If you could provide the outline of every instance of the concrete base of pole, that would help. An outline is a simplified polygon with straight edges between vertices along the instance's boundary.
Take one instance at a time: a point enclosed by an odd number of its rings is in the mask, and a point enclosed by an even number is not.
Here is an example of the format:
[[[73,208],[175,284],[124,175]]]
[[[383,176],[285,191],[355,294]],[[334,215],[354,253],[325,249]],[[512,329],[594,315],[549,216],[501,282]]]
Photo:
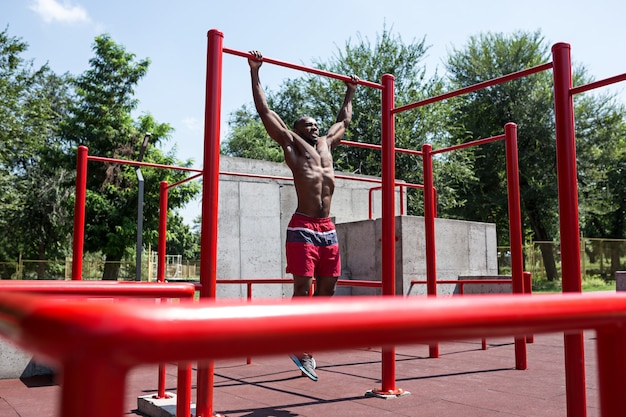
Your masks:
[[[393,399],[398,398],[404,396],[411,395],[411,393],[407,391],[401,389],[397,389],[392,391],[381,391],[376,389],[374,390],[369,390],[365,393],[365,397],[374,397],[384,399]]]
[[[169,392],[165,392],[165,398],[156,398],[156,394],[152,394],[138,397],[137,402],[137,410],[144,415],[151,417],[176,417],[176,404],[177,398],[175,393]],[[192,415],[195,411],[195,404],[191,404]]]

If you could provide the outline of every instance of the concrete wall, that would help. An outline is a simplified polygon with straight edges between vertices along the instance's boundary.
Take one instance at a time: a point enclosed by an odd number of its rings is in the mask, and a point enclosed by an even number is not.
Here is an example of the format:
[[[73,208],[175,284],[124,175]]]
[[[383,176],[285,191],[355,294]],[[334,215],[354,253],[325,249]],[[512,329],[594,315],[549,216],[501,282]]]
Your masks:
[[[285,177],[290,179],[269,179],[227,175],[222,175],[220,179],[219,209],[218,250],[217,274],[219,279],[258,278],[286,278],[291,276],[285,273],[286,263],[284,243],[287,225],[297,206],[296,195],[289,168],[284,164],[238,158],[222,157],[220,161],[220,171],[224,172]],[[373,177],[352,175],[360,181],[337,179],[331,210],[331,215],[337,224],[368,219],[370,189],[380,185],[371,181],[377,179]],[[291,297],[292,285],[253,286],[253,296],[257,298],[278,297]],[[217,287],[217,297],[236,298],[245,297],[246,289],[244,285],[222,284]],[[380,191],[373,191],[373,216],[381,217]],[[400,195],[398,190],[396,204],[400,212]]]
[[[436,244],[437,280],[457,280],[460,275],[497,275],[497,242],[495,225],[484,223],[442,219],[436,219],[435,224]],[[381,244],[381,219],[337,224],[342,258],[342,279],[371,280],[379,280],[382,275]],[[412,280],[426,280],[424,218],[412,216],[398,216],[396,220],[396,291],[398,295],[407,294]],[[349,295],[380,294],[380,290],[356,287],[352,288],[347,287],[339,289],[338,294]],[[456,285],[438,285],[438,294],[450,294],[456,291]],[[426,285],[416,285],[411,290],[412,295],[426,294]]]

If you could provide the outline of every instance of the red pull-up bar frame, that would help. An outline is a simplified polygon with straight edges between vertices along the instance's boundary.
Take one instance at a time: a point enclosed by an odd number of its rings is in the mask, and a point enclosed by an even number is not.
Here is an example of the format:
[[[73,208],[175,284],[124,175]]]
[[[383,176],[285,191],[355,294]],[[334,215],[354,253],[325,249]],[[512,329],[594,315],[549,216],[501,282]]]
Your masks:
[[[421,299],[410,297],[337,297],[330,302],[307,299],[277,302],[234,302],[216,303],[204,299],[197,303],[185,302],[175,305],[124,302],[110,303],[86,303],[80,300],[60,300],[54,297],[0,292],[0,335],[59,366],[63,376],[59,417],[119,417],[123,416],[125,382],[129,370],[138,365],[171,362],[186,363],[258,355],[273,355],[308,349],[317,351],[434,342],[555,332],[571,333],[589,329],[596,330],[597,340],[600,407],[602,417],[621,417],[626,406],[626,360],[623,354],[626,349],[626,294],[612,293],[558,294],[537,296],[505,295]]]

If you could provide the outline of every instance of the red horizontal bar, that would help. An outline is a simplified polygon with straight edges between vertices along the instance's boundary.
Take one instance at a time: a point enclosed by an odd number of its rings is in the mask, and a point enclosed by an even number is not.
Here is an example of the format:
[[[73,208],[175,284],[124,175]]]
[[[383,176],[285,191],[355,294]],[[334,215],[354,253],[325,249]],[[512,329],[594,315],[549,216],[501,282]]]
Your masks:
[[[193,180],[202,176],[202,173],[198,173],[200,174],[196,174],[184,179],[174,183],[168,186],[167,188],[170,189],[177,186],[182,184]]]
[[[504,134],[486,138],[473,141],[436,150],[432,150],[432,154],[436,154],[451,151],[469,147],[476,146],[505,139],[505,135]]]
[[[224,171],[220,171],[220,175],[244,177],[264,179],[278,180],[293,181],[293,177],[280,176],[260,174],[239,173],[233,172]],[[335,174],[335,178],[340,179],[373,183],[380,184],[382,179],[378,178],[358,177],[340,174]],[[400,182],[396,182],[396,186],[405,186],[415,188],[423,188],[423,185]]]
[[[242,285],[249,284],[286,284],[293,283],[293,279],[289,278],[266,278],[246,279],[234,278],[232,279],[217,279],[216,282],[218,284],[244,284]]]
[[[56,295],[75,295],[95,297],[116,297],[120,296],[127,297],[170,298],[193,298],[195,293],[195,285],[187,283],[157,283],[114,281],[94,281],[74,280],[70,281],[60,280],[14,280],[8,281],[0,280],[0,291],[7,292],[23,292]]]
[[[240,279],[236,278],[234,279],[218,279],[216,284],[240,284],[244,285],[251,284],[288,284],[293,283],[293,279],[289,278],[270,278],[248,279]],[[336,281],[339,286],[371,287],[381,287],[381,281],[354,280],[341,280]]]
[[[499,84],[503,83],[535,73],[547,70],[552,68],[552,64],[551,62],[516,72],[482,82],[453,91],[429,98],[403,106],[398,107],[392,110],[392,113],[398,113],[448,99],[457,96],[465,94]]]
[[[351,76],[342,75],[318,69],[295,64],[270,58],[264,57],[261,61],[276,65],[302,71],[311,73],[336,79],[347,82],[352,82]],[[249,53],[227,48],[223,48],[223,52],[226,53],[242,57],[255,59],[255,57]],[[380,84],[364,80],[359,80],[358,84],[361,85],[377,89],[382,89],[382,85]]]
[[[382,146],[377,144],[373,144],[343,140],[339,143],[345,145],[364,148],[377,150],[381,150]],[[422,155],[421,151],[399,148],[395,147],[395,151],[399,153],[403,153],[415,155]]]
[[[259,174],[241,173],[224,171],[220,171],[219,174],[221,175],[232,176],[243,177],[256,178],[265,179],[280,180],[293,181],[293,177]]]
[[[485,280],[478,279],[473,280],[437,280],[436,283],[439,284],[511,284],[513,279],[483,279]],[[427,284],[427,280],[412,280],[410,283],[411,285],[416,284]]]
[[[112,158],[93,156],[88,156],[88,160],[93,161],[108,162],[126,165],[141,166],[157,168],[177,170],[181,171],[196,172],[200,173],[204,172],[201,169],[186,167],[175,166],[171,165],[151,163],[118,159]]]
[[[585,92],[594,89],[602,87],[626,80],[626,73],[600,80],[583,85],[571,88],[569,92],[573,95]]]
[[[358,287],[362,287],[381,288],[382,286],[382,282],[380,281],[357,280],[338,280],[336,285],[343,286]]]
[[[244,357],[250,355],[273,355],[305,350],[322,351],[377,345],[395,345],[487,337],[513,336],[535,333],[592,329],[626,324],[626,294],[611,293],[556,294],[537,296],[513,295],[498,295],[444,298],[384,297],[378,296],[342,297],[265,302],[242,302],[205,300],[175,304],[140,304],[122,301],[115,303],[87,303],[71,300],[59,300],[53,297],[1,292],[0,297],[0,334],[27,349],[63,362],[77,353],[91,355],[97,361],[114,361],[126,367],[142,364]]]

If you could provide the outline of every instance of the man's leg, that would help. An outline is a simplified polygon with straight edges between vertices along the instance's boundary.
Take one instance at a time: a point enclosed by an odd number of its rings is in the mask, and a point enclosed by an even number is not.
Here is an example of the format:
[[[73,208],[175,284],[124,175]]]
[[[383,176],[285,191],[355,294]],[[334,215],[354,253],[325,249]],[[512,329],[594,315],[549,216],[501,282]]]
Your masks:
[[[290,357],[302,372],[303,375],[308,377],[314,381],[319,380],[315,372],[315,361],[311,355],[307,353],[296,354],[291,354]],[[313,277],[299,276],[293,275],[294,282],[293,293],[293,297],[308,297],[310,294]]]
[[[293,297],[305,296],[309,296],[311,292],[312,280],[314,279],[311,277],[303,276],[299,276],[293,275],[293,281],[294,279],[293,288]]]
[[[315,292],[314,295],[317,296],[333,296],[335,292],[337,283],[338,277],[317,277],[316,280]]]

